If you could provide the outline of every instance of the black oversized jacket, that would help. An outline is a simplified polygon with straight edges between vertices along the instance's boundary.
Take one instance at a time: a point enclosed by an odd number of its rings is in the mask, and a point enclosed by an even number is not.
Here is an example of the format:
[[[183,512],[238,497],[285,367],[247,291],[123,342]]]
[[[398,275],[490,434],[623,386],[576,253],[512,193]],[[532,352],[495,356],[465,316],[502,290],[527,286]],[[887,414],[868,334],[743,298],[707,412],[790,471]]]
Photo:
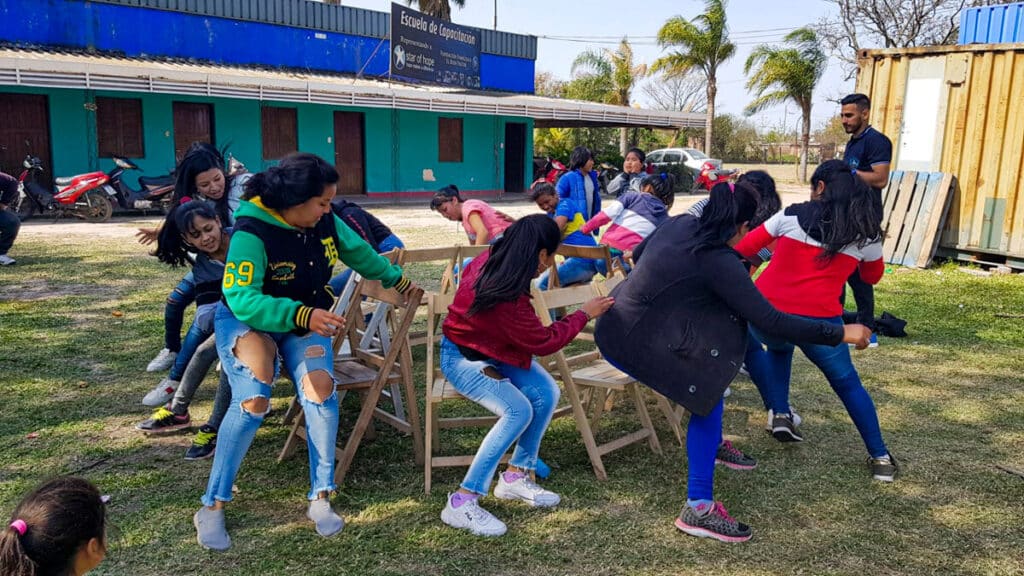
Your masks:
[[[642,256],[627,279],[612,291],[616,303],[596,323],[595,340],[602,353],[612,364],[696,414],[707,415],[719,401],[742,364],[745,352],[748,322],[767,333],[777,335],[792,341],[837,345],[842,341],[843,327],[821,321],[815,321],[785,314],[772,307],[759,293],[738,253],[726,245],[695,251],[700,220],[688,214],[666,220],[649,238]]]

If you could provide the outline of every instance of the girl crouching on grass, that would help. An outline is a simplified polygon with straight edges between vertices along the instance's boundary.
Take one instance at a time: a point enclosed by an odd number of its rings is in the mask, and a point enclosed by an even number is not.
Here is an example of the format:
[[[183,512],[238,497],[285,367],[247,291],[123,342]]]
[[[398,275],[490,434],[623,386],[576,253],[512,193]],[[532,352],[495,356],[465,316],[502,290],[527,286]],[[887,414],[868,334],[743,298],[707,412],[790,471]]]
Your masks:
[[[213,333],[215,309],[221,298],[221,287],[230,240],[231,229],[223,227],[214,207],[203,201],[188,201],[176,207],[168,214],[160,231],[155,254],[160,261],[173,267],[190,265],[195,288],[197,309],[193,323],[186,335],[180,352],[176,357],[168,376],[144,397],[143,404],[160,406],[149,419],[136,426],[141,431],[155,434],[168,433],[191,426],[189,405],[202,379],[191,379],[188,386],[179,386],[185,371],[199,347]],[[226,398],[217,397],[220,402],[215,402],[213,419],[219,421],[227,407],[231,392],[228,388]],[[173,398],[168,406],[159,405],[167,401],[166,386],[173,388]]]
[[[699,219],[687,214],[671,218],[651,235],[631,275],[611,292],[617,305],[595,325],[595,340],[604,357],[613,365],[691,411],[686,440],[688,466],[687,499],[674,526],[688,534],[732,543],[751,539],[751,528],[730,516],[721,502],[715,501],[713,491],[716,457],[722,445],[723,392],[738,372],[747,346],[747,323],[762,331],[794,341],[834,345],[844,342],[866,347],[871,331],[860,325],[842,325],[785,314],[774,308],[758,291],[734,247],[746,234],[758,207],[757,197],[750,187],[718,184],[711,190],[710,200]]]
[[[508,228],[491,250],[475,258],[467,267],[443,326],[440,367],[457,391],[497,415],[499,419],[483,441],[459,489],[450,495],[440,517],[445,524],[484,536],[500,536],[506,532],[506,525],[476,503],[479,497],[487,494],[501,458],[515,442],[517,444],[508,467],[500,476],[494,494],[498,499],[519,500],[536,507],[551,507],[559,504],[560,496],[535,484],[528,475],[537,467],[539,444],[550,423],[560,392],[551,375],[532,357],[552,354],[571,342],[589,320],[602,315],[612,304],[612,298],[597,298],[584,304],[581,309],[545,327],[530,304],[530,282],[552,264],[561,236],[558,226],[545,215],[537,214],[522,218]]]
[[[412,286],[399,267],[378,254],[330,211],[339,176],[334,167],[315,155],[299,153],[285,157],[278,165],[253,177],[247,185],[245,198],[236,213],[236,222],[224,274],[224,299],[215,312],[215,330],[218,352],[231,386],[231,405],[219,430],[217,448],[201,509],[193,516],[199,544],[207,549],[226,550],[231,544],[225,525],[224,504],[232,499],[232,487],[243,459],[270,406],[272,385],[278,376],[278,358],[294,384],[305,415],[311,482],[307,515],[322,537],[339,533],[345,522],[332,509],[328,498],[334,489],[335,448],[339,418],[330,341],[343,328],[344,318],[329,312],[335,298],[328,286],[334,265],[339,259],[365,277],[405,292]]]
[[[29,494],[17,505],[6,528],[0,535],[0,574],[7,576],[81,576],[98,566],[106,556],[105,504],[97,488],[84,479],[73,477],[60,477],[46,482]]]

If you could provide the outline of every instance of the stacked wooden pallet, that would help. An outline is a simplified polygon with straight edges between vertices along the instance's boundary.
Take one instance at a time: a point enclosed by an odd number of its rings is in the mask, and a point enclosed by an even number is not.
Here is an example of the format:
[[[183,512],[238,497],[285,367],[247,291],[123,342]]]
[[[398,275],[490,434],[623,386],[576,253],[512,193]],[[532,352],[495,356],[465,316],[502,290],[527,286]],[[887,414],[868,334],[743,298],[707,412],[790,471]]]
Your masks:
[[[884,209],[882,226],[884,235],[883,254],[886,262],[925,269],[934,257],[957,184],[957,178],[951,174],[935,172],[892,171],[888,186],[883,192]]]

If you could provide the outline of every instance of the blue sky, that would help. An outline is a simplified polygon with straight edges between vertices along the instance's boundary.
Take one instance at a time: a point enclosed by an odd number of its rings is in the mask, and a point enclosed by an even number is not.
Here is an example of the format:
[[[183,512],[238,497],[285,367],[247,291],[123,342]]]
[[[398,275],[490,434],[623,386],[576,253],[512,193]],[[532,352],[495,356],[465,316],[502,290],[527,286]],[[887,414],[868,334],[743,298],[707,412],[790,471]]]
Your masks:
[[[572,61],[578,53],[589,48],[613,47],[622,35],[630,36],[638,60],[649,64],[663,53],[653,39],[661,25],[670,17],[676,15],[692,18],[703,9],[703,0],[589,0],[585,2],[562,0],[497,0],[498,29],[539,36],[537,70],[553,72],[558,78],[569,79]],[[727,9],[731,34],[737,46],[737,55],[719,70],[718,111],[739,114],[752,97],[746,92],[743,64],[751,50],[759,43],[777,43],[789,30],[815,22],[829,11],[831,5],[821,0],[730,0]],[[827,100],[852,91],[854,82],[845,80],[837,62],[831,60],[817,91],[812,118],[815,128],[839,111],[837,105]],[[488,28],[493,27],[495,0],[467,0],[465,9],[453,9],[453,22]],[[799,113],[794,104],[770,109],[751,118],[759,128],[778,127],[784,123],[794,130],[799,123]],[[381,11],[390,11],[390,0],[342,0],[345,5]],[[594,42],[573,42],[544,37],[587,37]],[[633,98],[643,104],[643,92],[637,89]]]

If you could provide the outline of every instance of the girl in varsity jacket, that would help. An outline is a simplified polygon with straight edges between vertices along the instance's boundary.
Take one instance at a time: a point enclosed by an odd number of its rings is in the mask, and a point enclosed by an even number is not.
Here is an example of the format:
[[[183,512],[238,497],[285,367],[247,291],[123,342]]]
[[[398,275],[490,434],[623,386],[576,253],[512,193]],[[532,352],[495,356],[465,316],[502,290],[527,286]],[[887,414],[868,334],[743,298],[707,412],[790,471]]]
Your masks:
[[[293,383],[305,414],[311,485],[307,515],[322,537],[340,533],[345,521],[332,510],[328,497],[334,490],[335,445],[338,427],[338,407],[331,354],[331,338],[341,331],[345,319],[330,312],[334,297],[327,283],[338,259],[364,276],[405,293],[411,285],[400,269],[378,254],[330,211],[339,175],[333,166],[315,155],[299,153],[284,158],[279,165],[253,177],[246,186],[246,195],[235,215],[236,221],[224,271],[223,300],[216,310],[215,329],[218,352],[231,386],[232,404],[220,428],[217,448],[202,507],[193,517],[200,546],[221,551],[230,547],[230,538],[225,528],[224,503],[232,500],[232,487],[242,461],[270,405],[271,386],[277,377],[279,357]]]

